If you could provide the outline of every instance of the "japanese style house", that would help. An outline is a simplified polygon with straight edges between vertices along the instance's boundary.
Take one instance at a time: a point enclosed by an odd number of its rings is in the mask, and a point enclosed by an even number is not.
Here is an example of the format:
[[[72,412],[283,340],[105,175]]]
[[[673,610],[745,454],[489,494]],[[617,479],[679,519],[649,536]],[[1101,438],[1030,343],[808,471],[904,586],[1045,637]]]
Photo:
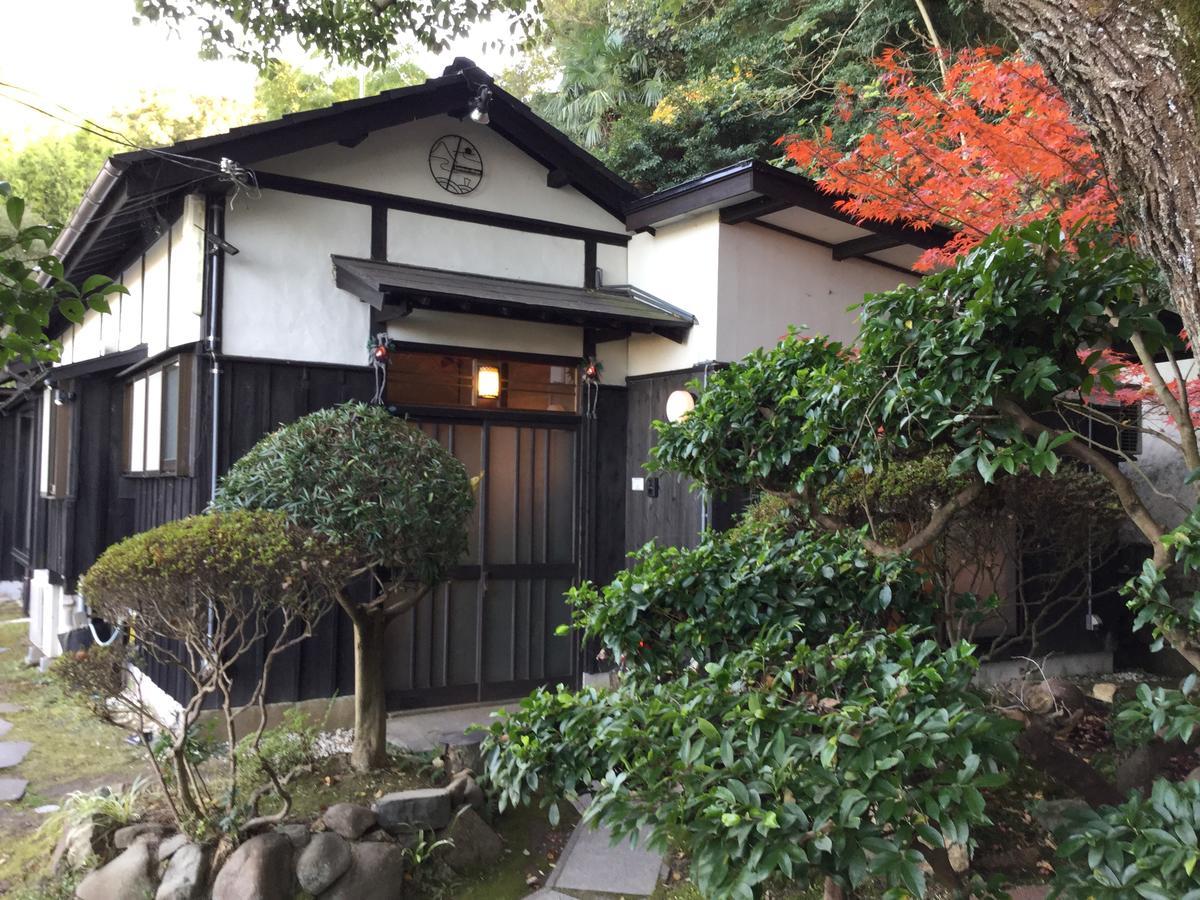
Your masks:
[[[64,348],[60,364],[19,373],[0,397],[0,579],[20,582],[31,617],[30,642],[46,658],[62,652],[64,636],[88,622],[76,581],[105,547],[126,535],[205,509],[222,472],[265,433],[308,412],[352,398],[378,399],[415,421],[484,479],[471,527],[470,551],[447,584],[394,626],[387,676],[390,704],[396,708],[514,697],[541,683],[576,680],[589,661],[576,642],[553,635],[569,619],[562,592],[582,578],[604,579],[622,565],[626,552],[652,539],[684,546],[730,511],[673,476],[651,476],[642,468],[669,395],[720,365],[777,340],[793,322],[847,341],[855,334],[852,306],[865,294],[914,278],[910,265],[939,234],[855,224],[805,178],[761,163],[744,162],[645,197],[499,87],[469,60],[459,59],[440,76],[417,85],[158,149],[119,154],[107,162],[55,245],[71,278],[108,273],[130,289],[107,313],[56,326]],[[353,688],[349,624],[334,614],[273,678],[273,701],[348,695]],[[168,672],[152,675],[169,694],[183,689]],[[373,363],[378,344],[387,346],[386,366]]]

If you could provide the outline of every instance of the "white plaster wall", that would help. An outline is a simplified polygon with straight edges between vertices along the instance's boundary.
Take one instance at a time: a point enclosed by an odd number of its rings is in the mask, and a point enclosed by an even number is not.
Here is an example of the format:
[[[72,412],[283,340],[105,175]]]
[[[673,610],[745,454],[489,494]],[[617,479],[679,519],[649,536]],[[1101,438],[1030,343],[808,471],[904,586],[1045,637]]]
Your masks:
[[[583,352],[582,328],[474,315],[423,310],[416,310],[408,316],[388,322],[388,335],[394,340],[488,350],[538,353],[579,358]]]
[[[231,355],[355,365],[366,365],[370,307],[351,294],[335,288],[330,254],[368,257],[370,246],[370,209],[365,206],[264,190],[258,200],[240,199],[226,214],[226,239],[240,250],[239,255],[226,257],[222,330],[222,351]]]
[[[115,311],[119,314],[119,349],[123,351],[134,347],[142,342],[142,319],[143,297],[141,275],[141,259],[124,272],[120,278],[121,283],[128,289],[129,293],[122,296],[119,310]]]
[[[597,359],[601,366],[600,377],[601,383],[607,385],[623,386],[629,373],[629,340],[605,341],[597,345]]]
[[[142,282],[144,291],[142,334],[149,356],[158,353],[167,348],[167,330],[170,280],[169,276],[168,235],[164,235],[147,251]]]
[[[825,334],[847,344],[857,336],[856,314],[847,308],[860,303],[866,293],[889,290],[902,283],[914,283],[919,279],[861,260],[834,261],[827,248],[751,225],[720,225],[718,335],[714,357],[723,361],[737,360],[758,347],[773,346],[785,335],[790,324],[809,334]]]
[[[628,282],[694,315],[698,319],[682,345],[656,335],[634,334],[628,341],[628,375],[637,375],[686,368],[716,358],[719,244],[721,228],[716,212],[658,229],[655,236],[645,233],[634,236],[628,248]]]
[[[624,225],[571,187],[549,188],[546,184],[547,169],[491,129],[448,116],[437,116],[374,132],[353,149],[334,143],[271,159],[259,167],[265,171],[481,209],[624,233]],[[436,184],[430,172],[427,156],[436,139],[447,134],[459,135],[474,143],[482,159],[484,175],[480,185],[468,195],[451,195]]]
[[[600,270],[600,285],[620,285],[629,283],[628,266],[628,251],[626,247],[600,244],[597,248],[597,266]]]
[[[584,245],[579,241],[396,211],[389,211],[387,253],[389,261],[433,268],[579,287],[583,285]]]
[[[204,221],[204,201],[199,195],[187,197],[184,213],[171,231],[171,255],[169,279],[170,310],[167,323],[169,344],[175,346],[184,343],[199,341],[203,336],[203,285],[204,237],[202,229]]]

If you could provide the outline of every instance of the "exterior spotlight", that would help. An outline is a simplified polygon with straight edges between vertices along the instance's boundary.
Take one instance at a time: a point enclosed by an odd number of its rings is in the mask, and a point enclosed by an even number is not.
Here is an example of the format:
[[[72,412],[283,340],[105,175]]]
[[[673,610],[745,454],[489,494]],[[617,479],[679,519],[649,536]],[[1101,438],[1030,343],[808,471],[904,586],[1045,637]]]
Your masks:
[[[61,407],[74,400],[74,395],[72,392],[61,389],[55,389],[53,393],[53,404]]]
[[[501,380],[499,367],[487,365],[479,365],[476,372],[476,396],[481,399],[496,399],[500,396],[501,388]]]
[[[491,88],[483,84],[469,104],[469,118],[474,122],[481,125],[486,125],[490,123],[489,109],[492,93]]]
[[[686,418],[695,406],[695,396],[688,390],[676,390],[669,395],[666,402],[666,415],[669,422],[678,422]]]

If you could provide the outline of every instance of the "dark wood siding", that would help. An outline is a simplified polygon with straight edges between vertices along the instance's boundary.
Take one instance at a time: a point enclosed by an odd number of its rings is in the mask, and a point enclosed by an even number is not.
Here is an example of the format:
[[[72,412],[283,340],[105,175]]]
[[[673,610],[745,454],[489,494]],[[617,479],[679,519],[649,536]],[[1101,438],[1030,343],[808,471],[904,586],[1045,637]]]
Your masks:
[[[627,550],[632,551],[653,540],[662,545],[689,547],[696,545],[703,521],[703,495],[697,490],[690,490],[690,480],[671,473],[650,473],[644,468],[656,439],[650,423],[665,418],[665,403],[670,393],[683,388],[692,380],[701,377],[702,370],[632,378],[628,382],[628,423],[626,473],[624,480],[625,504],[625,541]],[[631,489],[631,480],[637,477],[651,479],[658,478],[658,497],[652,497],[652,490],[638,492]]]
[[[32,520],[38,501],[36,490],[37,463],[38,407],[36,400],[40,392],[35,391],[33,400],[18,401],[0,417],[0,580],[24,580],[30,567],[32,550]]]

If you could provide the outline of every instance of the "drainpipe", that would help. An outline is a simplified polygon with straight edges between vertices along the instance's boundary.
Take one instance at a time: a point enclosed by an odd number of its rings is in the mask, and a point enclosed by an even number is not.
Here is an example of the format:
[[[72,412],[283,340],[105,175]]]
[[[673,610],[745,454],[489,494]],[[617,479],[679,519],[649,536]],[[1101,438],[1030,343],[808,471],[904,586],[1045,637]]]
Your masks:
[[[220,247],[205,240],[207,302],[208,312],[206,348],[211,361],[211,439],[210,462],[210,500],[214,498],[217,489],[220,428],[220,383],[221,369],[220,360],[221,316],[223,296],[224,252]],[[207,198],[205,222],[206,233],[223,239],[225,228],[225,195],[212,195]]]

